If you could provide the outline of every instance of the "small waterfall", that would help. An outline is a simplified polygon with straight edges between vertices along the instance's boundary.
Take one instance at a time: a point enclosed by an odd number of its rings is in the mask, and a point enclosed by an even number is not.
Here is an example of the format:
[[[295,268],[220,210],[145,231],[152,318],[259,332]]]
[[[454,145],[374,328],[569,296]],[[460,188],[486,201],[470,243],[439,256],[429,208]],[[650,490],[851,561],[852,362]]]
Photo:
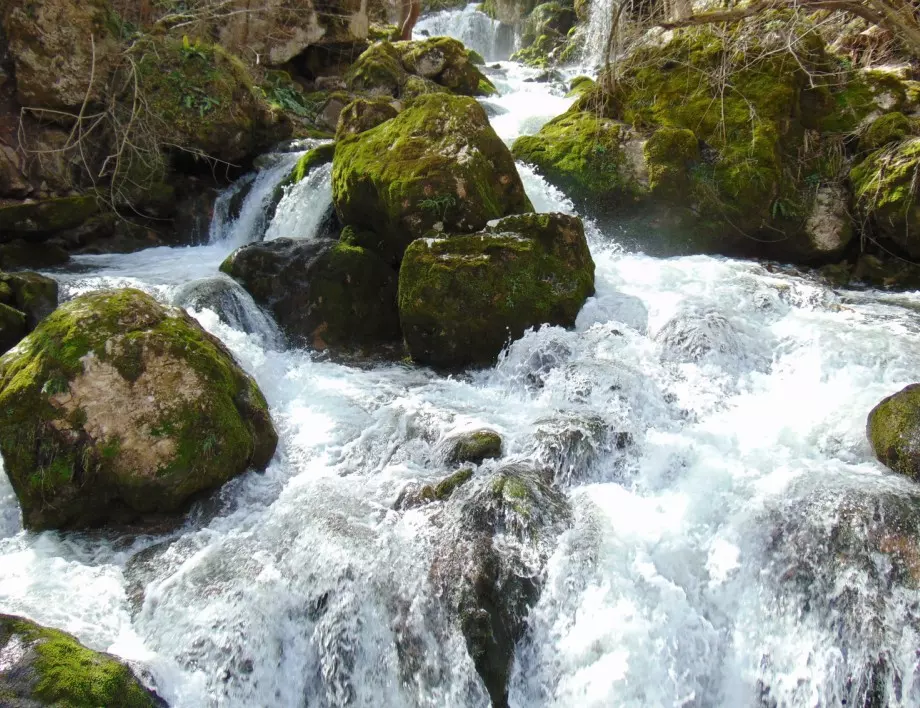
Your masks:
[[[614,0],[594,0],[591,4],[589,18],[584,37],[584,45],[582,51],[582,60],[585,66],[592,68],[598,68],[603,61],[606,49],[606,45],[611,26],[611,21],[616,5]]]
[[[274,216],[265,233],[265,240],[272,240],[278,238],[294,238],[307,239],[316,237],[333,216],[332,203],[331,165],[325,164],[312,170],[306,178],[295,184],[285,187],[284,194],[277,206]]]
[[[267,349],[280,350],[284,349],[284,337],[275,322],[259,308],[248,293],[232,279],[222,274],[216,276],[195,280],[177,290],[172,299],[174,305],[188,309],[199,310],[209,309],[216,313],[227,325],[246,333],[259,335]]]
[[[515,50],[516,37],[513,26],[501,23],[478,10],[479,4],[470,4],[463,8],[447,10],[430,14],[420,19],[415,28],[415,33],[417,37],[432,36],[447,36],[460,40],[470,49],[477,51],[487,61],[506,61]]]

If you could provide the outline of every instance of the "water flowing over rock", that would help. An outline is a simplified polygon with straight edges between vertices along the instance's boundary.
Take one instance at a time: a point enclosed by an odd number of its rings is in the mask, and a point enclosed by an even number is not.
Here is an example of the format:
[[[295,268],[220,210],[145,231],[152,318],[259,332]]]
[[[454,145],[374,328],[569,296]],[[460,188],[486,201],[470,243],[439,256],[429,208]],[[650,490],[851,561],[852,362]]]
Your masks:
[[[516,464],[503,467],[479,482],[474,491],[457,505],[431,571],[445,599],[449,613],[459,625],[469,652],[495,706],[508,706],[508,685],[515,644],[524,636],[526,612],[539,595],[541,567],[555,538],[568,525],[570,510],[564,495],[551,487],[542,471],[524,464]]]
[[[265,469],[274,453],[277,439],[264,398],[253,380],[240,369],[226,348],[181,311],[167,309],[137,290],[124,290],[87,295],[65,304],[44,320],[20,346],[0,359],[0,401],[6,414],[0,423],[0,446],[9,478],[20,501],[25,525],[34,529],[86,527],[113,521],[132,522],[147,515],[180,512],[194,495],[213,489],[250,468]]]
[[[509,151],[493,130],[482,107],[472,99],[441,94],[420,96],[395,118],[365,132],[344,138],[337,144],[333,167],[333,198],[338,215],[344,224],[375,235],[378,243],[367,244],[395,265],[411,241],[426,235],[432,229],[449,233],[469,233],[484,227],[489,220],[532,209]]]
[[[320,350],[372,350],[377,345],[392,343],[399,339],[399,326],[396,305],[396,272],[372,251],[341,241],[279,239],[248,245],[231,254],[220,269],[241,283],[257,302],[272,311],[281,327],[294,342]]]
[[[88,649],[67,633],[43,627],[24,618],[0,614],[0,695],[6,705],[19,707],[62,706],[118,706],[122,708],[166,708],[166,703],[142,684],[127,665],[113,656]]]
[[[491,364],[507,342],[521,337],[525,330],[545,323],[571,327],[587,297],[594,293],[594,265],[585,238],[582,224],[579,218],[561,214],[539,215],[531,214],[509,217],[490,225],[486,232],[465,236],[452,235],[441,239],[418,239],[408,247],[399,275],[399,309],[405,341],[414,360],[443,367]]]

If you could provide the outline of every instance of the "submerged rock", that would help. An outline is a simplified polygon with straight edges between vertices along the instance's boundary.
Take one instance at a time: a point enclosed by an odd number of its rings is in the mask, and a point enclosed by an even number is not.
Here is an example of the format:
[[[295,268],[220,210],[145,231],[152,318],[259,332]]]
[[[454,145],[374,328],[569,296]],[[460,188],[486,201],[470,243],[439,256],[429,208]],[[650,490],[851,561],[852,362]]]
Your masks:
[[[399,324],[396,304],[397,282],[395,271],[374,252],[342,241],[277,239],[248,245],[232,253],[221,266],[221,270],[237,280],[253,297],[257,303],[271,310],[281,327],[292,340],[319,350],[331,349],[368,351],[383,343],[392,343],[399,340]]]
[[[480,234],[413,241],[406,252],[399,276],[399,312],[405,341],[414,360],[442,367],[492,364],[507,342],[521,337],[526,329],[543,324],[571,327],[586,299],[594,293],[594,265],[585,238],[582,224],[579,218],[562,214],[526,214],[502,219]]]
[[[431,571],[451,617],[457,622],[477,671],[485,684],[494,706],[508,706],[508,683],[516,643],[525,635],[527,610],[537,601],[540,590],[540,573],[556,537],[569,523],[570,511],[565,496],[553,488],[542,472],[525,464],[507,465],[485,479],[452,510],[453,515]]]
[[[333,200],[341,222],[361,232],[373,232],[379,239],[379,254],[391,263],[398,264],[408,244],[434,230],[452,233],[469,233],[484,227],[489,220],[532,210],[510,152],[492,128],[482,107],[474,99],[438,93],[418,97],[398,116],[362,133],[346,136],[337,143],[333,165]]]
[[[42,626],[23,618],[0,614],[0,699],[5,706],[28,708],[50,707],[75,708],[102,706],[124,708],[166,708],[166,703],[142,684],[127,665],[114,656],[88,649],[67,633]]]
[[[88,294],[59,307],[13,350],[0,359],[0,449],[11,484],[20,502],[25,526],[32,529],[93,527],[109,521],[132,522],[153,515],[180,512],[198,494],[210,491],[250,468],[265,469],[274,454],[277,438],[264,397],[254,381],[239,368],[228,350],[182,311],[160,305],[145,293],[131,289]]]
[[[451,497],[456,490],[470,480],[474,474],[472,468],[463,468],[445,478],[433,485],[427,484],[420,487],[416,486],[411,486],[401,492],[394,505],[394,509],[401,510],[413,508],[437,501],[445,501]]]
[[[870,413],[867,422],[867,437],[877,458],[889,468],[920,482],[920,384],[913,384],[882,400]]]

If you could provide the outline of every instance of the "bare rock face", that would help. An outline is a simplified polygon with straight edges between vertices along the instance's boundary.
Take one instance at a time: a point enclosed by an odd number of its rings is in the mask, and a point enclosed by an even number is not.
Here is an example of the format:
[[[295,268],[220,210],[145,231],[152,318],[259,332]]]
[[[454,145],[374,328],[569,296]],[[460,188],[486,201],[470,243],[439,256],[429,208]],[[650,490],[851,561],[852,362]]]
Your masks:
[[[367,38],[369,25],[367,0],[261,0],[259,12],[241,12],[221,22],[219,29],[219,43],[240,56],[258,56],[260,63],[276,66],[292,60],[311,45],[360,41]],[[241,1],[240,6],[249,4]]]
[[[9,52],[14,64],[18,98],[22,106],[67,111],[78,109],[87,98],[92,104],[101,99],[111,69],[119,51],[119,43],[112,31],[114,16],[105,0],[44,0],[40,2],[25,0],[10,0],[2,12],[2,26],[9,42]]]
[[[36,330],[0,360],[0,446],[6,470],[21,505],[25,527],[37,529],[90,527],[109,522],[142,522],[147,516],[180,512],[194,495],[212,490],[251,467],[264,469],[273,456],[277,440],[265,400],[254,381],[238,367],[229,351],[181,310],[164,307],[139,290],[122,290],[85,295],[62,306],[40,323]]]

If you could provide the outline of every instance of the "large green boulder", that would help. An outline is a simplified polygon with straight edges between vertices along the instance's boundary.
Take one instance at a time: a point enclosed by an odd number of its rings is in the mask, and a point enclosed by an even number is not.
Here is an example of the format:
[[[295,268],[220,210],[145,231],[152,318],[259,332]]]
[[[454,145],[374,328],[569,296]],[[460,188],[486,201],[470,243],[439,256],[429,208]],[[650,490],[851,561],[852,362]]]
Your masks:
[[[15,348],[0,359],[0,445],[6,472],[21,504],[24,526],[34,529],[92,527],[109,521],[129,523],[183,510],[194,496],[213,489],[250,468],[264,469],[273,456],[277,440],[264,397],[251,377],[241,370],[227,349],[181,310],[164,307],[140,291],[128,289],[84,295],[58,308]]]
[[[468,234],[484,227],[488,221],[508,215],[532,210],[509,150],[491,127],[484,109],[474,99],[437,93],[418,97],[398,116],[362,133],[346,136],[337,143],[333,167],[333,200],[340,220],[360,232],[369,232],[377,235],[381,255],[393,264],[398,264],[408,243],[432,231]]]
[[[882,400],[870,413],[867,422],[867,437],[877,458],[889,468],[920,482],[920,384],[913,384]]]
[[[861,162],[851,169],[849,176],[853,187],[857,207],[861,215],[870,220],[879,236],[889,239],[914,259],[920,257],[920,200],[917,193],[917,176],[920,171],[920,137],[915,136],[885,145],[873,152]]]
[[[91,650],[79,643],[76,638],[64,632],[44,627],[24,618],[0,614],[0,695],[0,703],[11,708],[39,708],[43,707],[78,708],[116,707],[121,708],[165,708],[166,703],[142,684],[125,663],[108,654]]]
[[[407,249],[399,275],[399,314],[405,341],[414,360],[440,367],[492,364],[506,343],[523,335],[526,329],[544,324],[572,327],[585,300],[594,293],[594,266],[579,218],[562,214],[526,214],[503,219],[479,234],[417,239]]]
[[[0,222],[4,225],[0,231],[0,243],[10,241],[20,236],[35,236],[51,234],[79,226],[99,211],[99,201],[93,196],[84,195],[13,203],[0,206]]]
[[[636,162],[631,160],[624,146],[634,136],[627,125],[586,110],[566,112],[549,122],[536,134],[518,137],[511,150],[516,158],[532,165],[548,180],[566,191],[568,196],[580,203],[625,201],[631,204],[643,188],[638,179]]]
[[[399,325],[396,298],[397,279],[394,269],[371,251],[342,241],[322,240],[301,240],[282,238],[245,246],[232,253],[221,266],[221,270],[237,280],[253,297],[256,302],[270,310],[283,330],[294,343],[320,350],[372,351],[383,344],[393,344],[399,340]]]

